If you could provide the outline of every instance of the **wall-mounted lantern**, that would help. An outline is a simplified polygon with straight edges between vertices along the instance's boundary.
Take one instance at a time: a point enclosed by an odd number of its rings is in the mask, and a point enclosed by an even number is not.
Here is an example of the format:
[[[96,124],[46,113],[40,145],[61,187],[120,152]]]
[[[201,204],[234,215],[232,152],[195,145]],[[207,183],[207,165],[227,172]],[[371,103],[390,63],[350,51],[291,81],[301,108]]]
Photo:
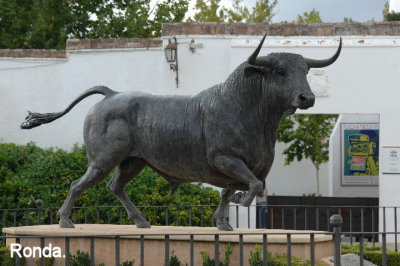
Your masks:
[[[167,62],[170,63],[170,70],[174,71],[176,74],[176,85],[177,89],[179,85],[178,66],[177,45],[178,44],[176,38],[177,37],[173,37],[173,43],[170,38],[168,41],[168,43],[164,50],[165,57]]]
[[[195,41],[193,39],[189,42],[184,42],[178,43],[176,37],[172,37],[174,38],[168,40],[168,43],[164,50],[164,52],[166,60],[170,65],[170,70],[174,71],[176,74],[176,86],[178,89],[179,85],[178,64],[178,54],[177,50],[178,44],[189,44],[189,51],[193,53],[195,53],[195,52],[198,47],[202,47],[202,45],[196,45]]]

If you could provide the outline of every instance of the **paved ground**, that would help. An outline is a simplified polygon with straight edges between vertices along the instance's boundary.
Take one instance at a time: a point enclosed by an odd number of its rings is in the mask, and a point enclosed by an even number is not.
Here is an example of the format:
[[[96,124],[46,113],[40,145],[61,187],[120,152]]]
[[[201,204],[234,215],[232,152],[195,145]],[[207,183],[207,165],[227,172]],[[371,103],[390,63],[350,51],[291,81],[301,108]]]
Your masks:
[[[358,255],[354,254],[347,254],[342,256],[341,257],[341,265],[344,266],[349,266],[360,265],[360,258]],[[373,266],[376,265],[366,260],[364,260],[364,266]]]

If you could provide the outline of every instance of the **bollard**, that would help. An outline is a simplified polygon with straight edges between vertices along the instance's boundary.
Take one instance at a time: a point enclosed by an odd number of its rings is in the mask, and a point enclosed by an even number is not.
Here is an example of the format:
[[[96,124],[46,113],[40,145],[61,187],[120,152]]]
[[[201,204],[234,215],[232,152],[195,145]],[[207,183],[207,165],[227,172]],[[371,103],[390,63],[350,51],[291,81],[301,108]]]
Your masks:
[[[41,225],[41,217],[42,207],[43,201],[41,199],[37,199],[39,200],[36,200],[37,209],[37,213],[38,225]]]
[[[341,216],[337,214],[335,214],[330,217],[330,224],[333,228],[334,252],[334,265],[336,266],[340,266],[341,264],[341,225],[343,224],[343,220]]]

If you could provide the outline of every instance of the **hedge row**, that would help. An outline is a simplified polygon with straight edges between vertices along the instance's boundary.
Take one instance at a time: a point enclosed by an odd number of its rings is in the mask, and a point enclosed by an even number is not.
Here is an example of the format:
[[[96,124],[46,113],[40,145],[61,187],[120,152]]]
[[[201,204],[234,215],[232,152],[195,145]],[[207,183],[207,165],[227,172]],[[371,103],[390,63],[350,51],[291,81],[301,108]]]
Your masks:
[[[364,259],[369,261],[374,264],[380,266],[382,265],[382,248],[378,246],[369,246],[365,243],[363,247]],[[400,253],[389,250],[386,250],[386,261],[388,266],[395,266],[400,265]],[[359,244],[350,245],[342,244],[341,249],[342,255],[350,253],[354,253],[355,254],[360,255]]]
[[[67,195],[71,182],[81,177],[87,169],[86,151],[84,146],[75,145],[70,152],[57,148],[43,149],[32,143],[26,145],[0,144],[0,209],[36,207],[36,199],[43,199],[43,207],[60,207]],[[128,196],[136,206],[216,205],[219,201],[219,192],[208,187],[204,187],[200,184],[184,184],[180,186],[175,195],[170,195],[170,184],[147,166],[141,173],[126,185],[125,190]],[[112,176],[111,172],[108,177],[94,187],[88,190],[78,198],[74,205],[75,207],[94,206],[120,206],[121,204],[105,186]],[[202,212],[204,226],[211,226],[211,209],[192,208],[192,225],[200,225],[200,212]],[[146,209],[146,216],[152,224],[164,224],[165,209],[159,209],[156,214],[154,208]],[[173,208],[168,212],[170,224],[176,223],[176,216],[180,216],[181,226],[188,222],[188,210],[180,210]],[[119,208],[112,208],[112,222],[119,223]],[[93,220],[96,214],[94,210],[88,214]],[[79,212],[78,220],[83,217],[83,212]],[[125,223],[127,214],[123,210]]]

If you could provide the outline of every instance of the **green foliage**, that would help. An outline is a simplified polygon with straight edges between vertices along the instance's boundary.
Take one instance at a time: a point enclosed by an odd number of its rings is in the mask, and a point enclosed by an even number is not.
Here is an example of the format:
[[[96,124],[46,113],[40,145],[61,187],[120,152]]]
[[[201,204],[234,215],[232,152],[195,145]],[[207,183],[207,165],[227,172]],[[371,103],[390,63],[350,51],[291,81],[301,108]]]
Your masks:
[[[249,17],[250,14],[248,8],[245,6],[244,6],[240,4],[244,1],[242,0],[233,0],[232,3],[232,7],[231,9],[227,8],[224,8],[224,13],[225,11],[226,17],[228,22],[241,22],[246,21]]]
[[[197,11],[194,15],[192,20],[198,22],[221,22],[225,21],[225,16],[224,9],[221,9],[220,4],[220,0],[197,0],[195,6],[195,10],[198,10]]]
[[[182,22],[188,10],[188,0],[164,0],[166,1],[161,1],[156,5],[155,9],[154,18],[152,21],[151,26],[152,32],[154,36],[161,36],[162,23],[175,23]]]
[[[232,4],[232,8],[228,8],[221,6],[221,0],[196,0],[195,10],[196,12],[191,20],[199,22],[246,22],[265,23],[269,23],[275,14],[273,11],[277,4],[277,0],[269,1],[271,0],[257,0],[255,4],[252,8],[252,12],[250,12],[248,8],[242,4],[242,0],[233,0]]]
[[[364,247],[364,259],[369,261],[374,264],[380,266],[382,265],[382,248],[377,246],[368,246],[366,242],[363,247]],[[400,253],[389,250],[386,251],[387,265],[390,266],[400,265]],[[342,244],[341,247],[341,253],[342,255],[350,253],[354,253],[355,254],[360,255],[359,246],[359,244],[350,245]]]
[[[42,149],[32,143],[26,145],[0,144],[0,208],[19,208],[36,207],[35,200],[42,199],[44,203],[43,207],[60,207],[67,195],[71,182],[81,177],[87,168],[87,163],[85,147],[76,145],[70,152],[55,148]],[[182,184],[174,195],[170,195],[171,186],[167,181],[152,170],[146,167],[142,172],[126,185],[125,191],[134,204],[138,206],[172,206],[168,213],[169,224],[176,225],[179,217],[179,225],[188,225],[189,208],[182,209],[178,207],[184,205],[216,205],[219,201],[219,192],[208,187],[204,187],[200,184]],[[105,186],[111,178],[112,173],[97,185],[83,193],[74,204],[75,207],[102,206],[120,206],[120,203]],[[202,211],[204,226],[212,226],[212,212],[210,208],[192,207],[190,211],[192,216],[192,225],[201,225],[200,216]],[[166,216],[166,208],[146,208],[146,217],[152,225],[164,225]],[[111,223],[119,223],[119,208],[111,208]],[[87,213],[89,221],[96,221],[96,209],[89,209]],[[76,211],[76,222],[83,221],[84,217],[84,211]],[[24,225],[25,220],[24,213],[17,213],[17,221]],[[41,214],[44,219],[41,223],[50,223],[48,212]],[[30,223],[36,223],[36,211],[30,214]],[[123,210],[123,223],[128,223],[127,214]],[[104,212],[99,215],[103,217],[99,222],[104,223]],[[13,213],[8,213],[10,220]]]
[[[168,0],[157,3],[154,9],[150,10],[150,0],[131,1],[119,0],[72,0],[68,1],[50,0],[33,1],[13,0],[0,0],[0,48],[10,48],[61,49],[65,48],[67,38],[127,38],[160,36],[162,22],[182,22],[188,9],[188,0]]]
[[[16,257],[11,258],[11,252],[9,248],[10,247],[4,246],[1,243],[0,245],[0,266],[16,265]],[[20,260],[20,265],[22,266],[26,265],[26,258],[24,257],[23,256]]]
[[[88,252],[84,252],[79,250],[77,250],[77,252],[75,255],[69,254],[70,266],[82,266],[91,265],[91,262],[90,257]],[[134,262],[134,260],[132,261],[125,261],[121,264],[119,265],[124,266],[133,266]],[[97,265],[99,266],[105,266],[104,262],[100,264]]]
[[[135,261],[136,260],[131,260],[133,261],[124,261],[124,262],[119,265],[121,266],[133,266]]]
[[[70,265],[73,266],[77,266],[90,265],[91,261],[89,255],[89,253],[80,251],[81,250],[77,250],[77,253],[74,255],[70,254],[69,257],[70,255],[69,261],[70,259]]]
[[[253,12],[252,12],[246,22],[263,23],[270,23],[274,15],[273,10],[276,6],[278,2],[277,0],[273,0],[271,4],[269,0],[260,0],[256,1],[255,6],[252,8]]]
[[[51,258],[44,258],[44,265],[47,266],[53,266],[55,261],[55,258],[53,257],[49,257]],[[36,260],[36,264],[37,266],[41,266],[41,259],[39,258],[40,259]]]
[[[298,15],[297,20],[294,22],[299,24],[316,23],[322,23],[322,20],[320,16],[319,11],[315,10],[315,8],[314,8],[309,12],[304,12],[303,15]]]
[[[289,147],[282,153],[287,156],[285,160],[286,164],[289,164],[295,160],[301,161],[303,158],[310,159],[313,163],[318,165],[329,160],[329,138],[335,122],[337,118],[337,115],[300,115],[286,116],[282,120],[278,134],[278,141],[286,143],[290,143]]]
[[[170,259],[170,264],[168,265],[173,266],[180,266],[181,264],[181,262],[177,256],[176,256],[174,251],[172,251],[172,255]]]
[[[355,22],[352,18],[344,17],[343,20],[343,22],[348,23],[354,23]]]
[[[390,13],[386,13],[384,17],[386,21],[400,21],[400,13],[392,12],[388,12]]]
[[[385,21],[385,17],[388,12],[389,14],[389,2],[387,1],[384,5],[384,9],[382,11],[382,15]]]
[[[200,251],[200,252],[202,259],[202,265],[205,266],[214,266],[215,264],[215,260],[210,258],[209,253],[205,251]],[[228,266],[230,262],[230,257],[233,252],[233,250],[230,243],[229,242],[225,251],[225,257],[224,262],[219,262],[219,265],[222,266]]]
[[[250,257],[249,262],[250,266],[260,266],[264,265],[262,256],[263,248],[260,246],[256,245],[254,251],[250,251]],[[268,253],[267,258],[267,265],[276,266],[283,266],[288,265],[287,260],[288,260],[287,255],[283,254],[284,255],[275,254],[275,256],[272,256],[271,253]],[[312,264],[309,260],[305,260],[297,257],[291,256],[291,265],[296,266],[308,266]]]
[[[7,0],[0,0],[0,48],[9,48],[13,49],[18,48],[54,48],[59,49],[64,48],[67,37],[67,33],[65,31],[65,27],[69,20],[68,13],[68,1],[46,0],[39,1]]]
[[[250,250],[250,258],[249,260],[250,266],[262,266],[263,264],[263,260],[261,256],[261,255],[263,248],[257,245],[256,244],[254,252]]]
[[[290,145],[284,150],[283,154],[286,155],[285,164],[288,165],[296,159],[300,162],[303,158],[310,159],[315,167],[316,171],[317,187],[317,193],[319,196],[319,168],[321,164],[327,162],[329,159],[329,137],[336,121],[338,115],[304,115],[298,114],[300,115],[288,116],[284,116],[279,128],[277,140]]]

